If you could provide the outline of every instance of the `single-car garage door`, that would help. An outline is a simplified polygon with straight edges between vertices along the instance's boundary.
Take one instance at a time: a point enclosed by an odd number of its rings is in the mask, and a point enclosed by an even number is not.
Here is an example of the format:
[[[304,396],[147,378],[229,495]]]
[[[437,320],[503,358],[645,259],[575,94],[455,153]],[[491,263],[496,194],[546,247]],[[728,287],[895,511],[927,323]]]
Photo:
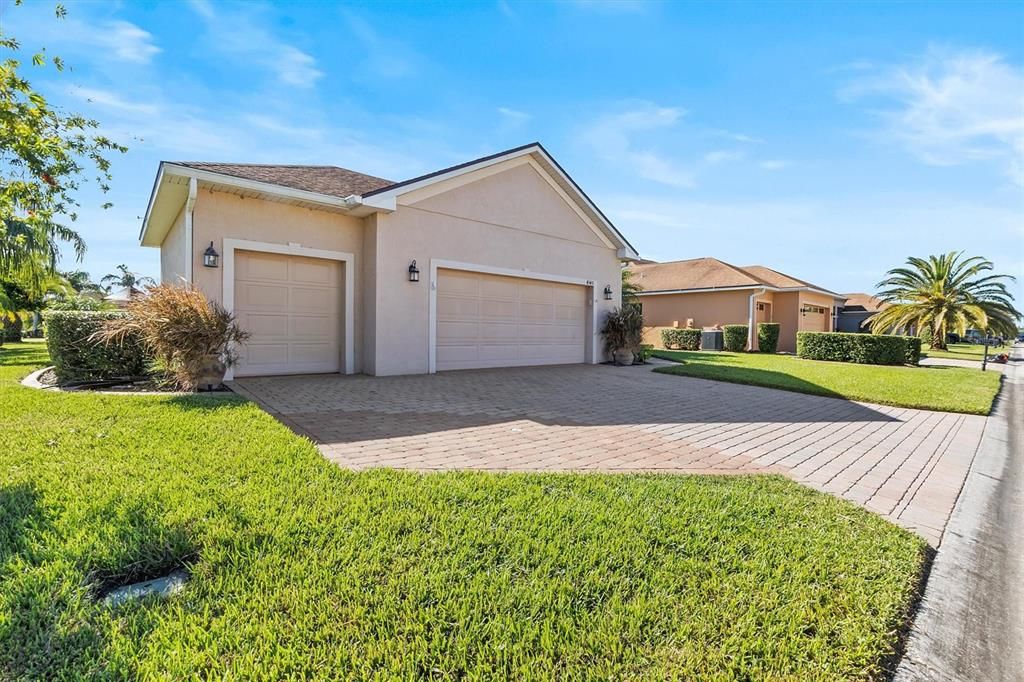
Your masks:
[[[235,313],[239,324],[252,335],[240,350],[240,360],[235,369],[235,376],[338,372],[340,366],[341,312],[342,290],[341,263],[337,261],[250,251],[237,251],[235,261]]]
[[[585,362],[586,306],[587,289],[582,286],[453,270],[439,270],[437,278],[436,369],[442,370],[535,365],[579,363]]]

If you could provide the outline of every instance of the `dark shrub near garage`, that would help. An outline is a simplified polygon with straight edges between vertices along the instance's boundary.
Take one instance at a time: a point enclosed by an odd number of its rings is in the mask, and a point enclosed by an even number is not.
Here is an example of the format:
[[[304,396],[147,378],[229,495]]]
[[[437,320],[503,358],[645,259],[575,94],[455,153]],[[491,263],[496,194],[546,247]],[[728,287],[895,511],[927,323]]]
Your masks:
[[[700,349],[701,330],[689,328],[666,328],[661,331],[661,338],[663,347],[667,349],[678,350],[689,350],[694,351]]]
[[[764,353],[773,353],[777,352],[780,329],[780,323],[759,323],[757,327],[758,349]]]
[[[44,313],[47,345],[59,382],[102,380],[120,378],[133,378],[146,376],[150,360],[138,334],[131,334],[116,343],[106,343],[93,337],[108,321],[125,319],[126,313],[119,311],[72,311],[54,310]]]
[[[797,356],[804,359],[883,365],[900,365],[908,363],[915,364],[920,355],[920,340],[914,337],[833,332],[797,332]]]
[[[723,326],[724,340],[724,347],[726,351],[737,352],[742,352],[746,346],[748,331],[748,325],[730,324]]]

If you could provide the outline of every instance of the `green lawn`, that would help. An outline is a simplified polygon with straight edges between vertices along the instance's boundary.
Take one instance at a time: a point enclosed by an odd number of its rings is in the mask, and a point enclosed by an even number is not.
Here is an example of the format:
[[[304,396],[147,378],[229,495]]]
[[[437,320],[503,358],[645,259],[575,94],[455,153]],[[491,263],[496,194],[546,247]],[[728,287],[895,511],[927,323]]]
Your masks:
[[[309,679],[882,679],[917,583],[924,554],[924,542],[860,508],[777,477],[715,477],[460,473],[420,474],[383,470],[354,473],[336,467],[254,405],[229,397],[147,397],[58,394],[22,388],[14,380],[46,361],[39,343],[0,347],[0,679]],[[182,565],[193,578],[179,595],[108,609],[94,599],[106,587],[163,573]]]
[[[960,367],[895,367],[803,360],[793,356],[745,353],[657,350],[654,355],[682,364],[655,368],[656,372],[775,388],[797,392],[890,405],[976,414],[988,414],[1000,384],[1000,373]]]
[[[980,363],[983,357],[985,346],[977,344],[969,344],[962,343],[958,344],[947,344],[947,350],[935,350],[927,345],[923,345],[922,350],[922,356],[937,358],[947,358],[978,361]],[[996,348],[990,347],[988,351],[990,359],[995,354],[1006,352],[1007,354],[1013,345],[1009,344],[1001,348]]]

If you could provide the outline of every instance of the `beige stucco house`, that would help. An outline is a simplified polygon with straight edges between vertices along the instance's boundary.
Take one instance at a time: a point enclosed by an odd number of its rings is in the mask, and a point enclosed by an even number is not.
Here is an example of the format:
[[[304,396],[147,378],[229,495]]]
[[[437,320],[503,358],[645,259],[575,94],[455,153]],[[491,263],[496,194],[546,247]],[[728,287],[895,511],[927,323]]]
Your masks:
[[[299,166],[161,162],[140,235],[141,245],[160,248],[162,282],[191,282],[231,311],[251,334],[233,376],[336,372],[387,375],[429,373],[441,370],[562,363],[596,363],[604,359],[599,330],[604,314],[619,300],[620,260],[638,255],[624,237],[540,144],[535,143],[397,183],[333,166]]]
[[[640,298],[646,326],[645,341],[660,346],[660,329],[667,327],[687,327],[703,328],[732,324],[749,324],[748,347],[756,348],[755,324],[761,322],[775,322],[780,324],[779,351],[795,352],[797,331],[835,331],[836,308],[843,305],[845,299],[842,295],[763,266],[738,267],[714,258],[699,258],[690,260],[662,263],[634,263],[629,266],[634,282],[643,288]]]

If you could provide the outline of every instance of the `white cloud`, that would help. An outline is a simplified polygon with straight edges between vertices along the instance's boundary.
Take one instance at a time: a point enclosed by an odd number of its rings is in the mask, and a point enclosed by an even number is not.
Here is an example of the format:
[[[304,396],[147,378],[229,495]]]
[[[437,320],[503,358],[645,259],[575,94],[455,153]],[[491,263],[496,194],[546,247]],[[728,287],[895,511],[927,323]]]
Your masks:
[[[520,128],[529,122],[532,116],[528,113],[505,107],[498,107],[497,111],[501,117],[502,123],[502,127],[506,132]]]
[[[303,88],[311,88],[324,74],[318,67],[314,57],[296,47],[285,42],[259,23],[259,12],[243,10],[225,13],[217,10],[206,0],[190,0],[190,6],[206,25],[210,36],[209,45],[215,50],[236,57],[241,61],[257,64],[274,74],[278,81],[287,85]]]
[[[360,65],[360,70],[378,77],[388,79],[398,79],[413,75],[417,72],[420,59],[412,50],[400,42],[381,36],[370,23],[351,13],[345,13],[351,33],[363,47],[365,53],[364,62]]]
[[[741,152],[732,150],[714,150],[704,154],[704,162],[715,165],[741,159],[745,155]]]
[[[106,109],[147,115],[156,115],[160,108],[151,103],[146,103],[129,101],[113,92],[96,88],[82,87],[72,88],[71,94],[89,103],[94,104]]]
[[[113,51],[116,56],[123,60],[138,63],[149,63],[153,56],[162,50],[153,43],[152,34],[127,21],[118,20],[109,22],[96,34],[96,41],[102,46]]]
[[[771,171],[784,169],[790,165],[789,161],[778,159],[761,160],[758,164],[761,169]]]
[[[637,102],[629,110],[600,117],[581,132],[580,140],[604,159],[622,165],[643,178],[676,188],[691,188],[696,185],[692,172],[672,159],[649,149],[639,148],[634,138],[644,134],[672,128],[686,113],[684,109],[672,107],[661,107],[649,102]]]
[[[996,162],[1016,184],[1024,185],[1024,70],[994,53],[981,50],[933,49],[914,63],[883,68],[849,83],[839,94],[845,100],[879,99],[887,105],[879,114],[885,124],[884,134],[898,141],[925,163],[938,166],[949,166],[980,161]]]

